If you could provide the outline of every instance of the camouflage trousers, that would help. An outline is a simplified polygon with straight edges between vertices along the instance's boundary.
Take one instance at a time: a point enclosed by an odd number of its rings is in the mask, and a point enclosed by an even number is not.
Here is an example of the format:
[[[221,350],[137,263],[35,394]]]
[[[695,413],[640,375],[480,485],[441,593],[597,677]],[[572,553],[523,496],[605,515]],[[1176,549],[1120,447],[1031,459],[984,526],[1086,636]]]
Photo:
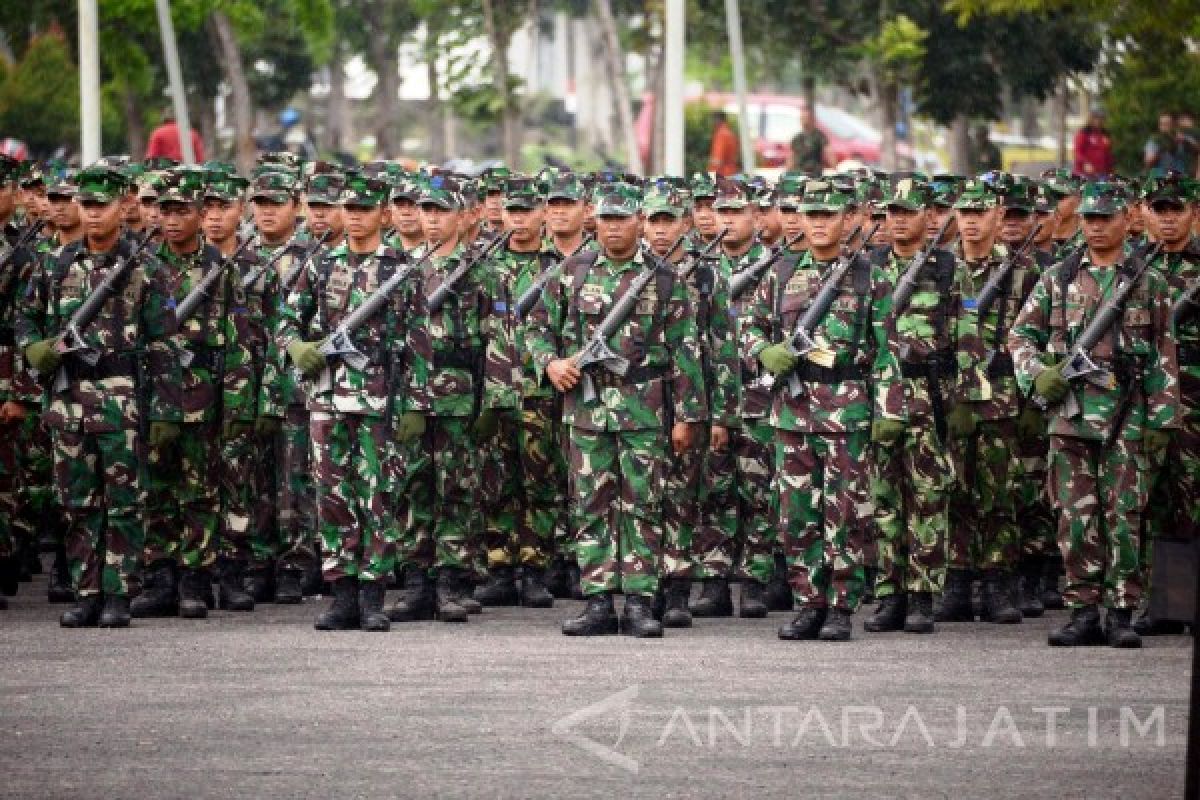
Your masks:
[[[1048,437],[1039,437],[1030,441],[1020,441],[1016,449],[1017,459],[1014,493],[1015,515],[1020,537],[1021,556],[1026,558],[1048,556],[1057,552],[1056,532],[1057,524],[1056,520],[1057,512],[1049,502],[1046,492],[1049,441]]]
[[[1067,582],[1064,598],[1070,608],[1101,604],[1115,608],[1136,608],[1142,596],[1142,579],[1139,560],[1139,544],[1142,515],[1149,497],[1149,467],[1139,441],[1117,440],[1112,447],[1105,447],[1102,441],[1052,436],[1050,450],[1049,487],[1052,498],[1061,510],[1058,529],[1058,542],[1063,555]]]
[[[317,529],[322,545],[322,573],[325,580],[332,582],[343,577],[357,577],[361,581],[385,580],[394,570],[396,530],[389,500],[393,489],[391,426],[383,418],[349,414],[313,412],[311,416],[311,440],[313,445],[315,481],[317,497]]]
[[[21,471],[21,452],[23,445],[18,434],[18,425],[12,425],[0,431],[0,491],[0,558],[12,557],[17,549],[19,505],[19,494]]]
[[[663,431],[658,429],[632,431],[598,432],[573,428],[570,433],[569,473],[577,512],[576,558],[580,569],[582,592],[589,596],[604,592],[622,592],[627,595],[653,595],[658,590],[662,552],[662,503],[667,467],[669,443]]]
[[[219,549],[221,556],[245,563],[267,563],[275,557],[276,542],[273,527],[273,483],[270,474],[272,442],[265,440],[255,432],[252,421],[236,423],[229,436],[221,441],[219,478],[222,526]]]
[[[710,455],[706,460],[704,493],[700,519],[695,533],[694,544],[699,578],[730,577],[735,564],[740,564],[739,575],[764,583],[769,581],[774,568],[773,553],[775,545],[774,526],[777,504],[773,489],[774,449],[774,430],[765,419],[745,419],[742,428],[730,431],[731,447],[726,453]]]
[[[834,607],[856,611],[861,601],[864,583],[863,536],[864,526],[858,521],[869,502],[870,485],[867,455],[870,435],[865,431],[837,434],[816,434],[778,430],[774,452],[776,484],[779,498],[779,536],[788,568],[788,578],[798,605],[815,608]]]
[[[407,450],[408,517],[405,550],[411,554],[412,563],[420,568],[429,569],[445,567],[472,570],[477,562],[481,518],[477,505],[480,488],[480,455],[470,437],[471,417],[427,416],[425,434]]]
[[[147,564],[167,560],[188,568],[206,568],[215,564],[220,513],[218,424],[210,422],[181,424],[179,437],[165,449],[149,449],[146,464],[145,559]]]
[[[878,534],[879,574],[876,585],[876,596],[880,598],[900,592],[941,592],[944,580],[949,497],[954,481],[954,468],[937,436],[932,419],[922,419],[907,427],[900,441],[890,447],[875,447],[875,473],[871,488]]]
[[[15,523],[18,539],[23,538],[28,545],[36,547],[38,538],[45,536],[60,541],[65,528],[61,510],[54,496],[52,439],[49,430],[42,424],[39,414],[34,410],[30,410],[16,428],[18,443],[18,479],[17,512]]]
[[[950,438],[949,449],[957,480],[951,492],[947,552],[947,568],[1014,571],[1020,554],[1020,536],[1015,516],[1016,483],[1014,478],[1018,443],[1015,419],[982,420],[973,435],[962,439]]]
[[[700,519],[703,490],[704,465],[708,450],[707,426],[697,442],[680,456],[674,456],[668,465],[663,500],[663,529],[661,579],[690,579],[697,568],[693,556],[693,544],[696,528]]]
[[[524,400],[520,436],[520,474],[523,484],[521,511],[517,521],[516,540],[517,558],[522,565],[544,567],[555,548],[556,532],[567,528],[566,510],[567,472],[560,440],[561,429],[559,407],[555,397],[531,397]]]
[[[481,491],[484,507],[482,538],[488,568],[512,565],[517,547],[517,524],[523,508],[523,493],[521,439],[521,413],[515,410],[506,409],[500,412],[498,433],[487,446],[482,456],[482,476]]]
[[[136,430],[96,433],[57,430],[52,432],[54,485],[67,522],[66,547],[69,567],[74,586],[81,595],[94,595],[103,592],[116,595],[128,595],[130,577],[139,564],[144,544],[144,529],[140,514],[142,500]]]
[[[276,534],[279,540],[274,549],[281,568],[305,569],[316,560],[316,511],[315,488],[312,473],[312,449],[309,412],[303,405],[291,404],[286,410],[275,459],[277,496],[276,517]]]
[[[1144,521],[1145,531],[1142,542],[1144,581],[1148,592],[1153,561],[1153,544],[1158,539],[1171,539],[1193,541],[1200,537],[1200,446],[1200,416],[1193,412],[1183,418],[1181,427],[1173,432],[1164,462],[1154,466],[1150,488],[1150,498]]]

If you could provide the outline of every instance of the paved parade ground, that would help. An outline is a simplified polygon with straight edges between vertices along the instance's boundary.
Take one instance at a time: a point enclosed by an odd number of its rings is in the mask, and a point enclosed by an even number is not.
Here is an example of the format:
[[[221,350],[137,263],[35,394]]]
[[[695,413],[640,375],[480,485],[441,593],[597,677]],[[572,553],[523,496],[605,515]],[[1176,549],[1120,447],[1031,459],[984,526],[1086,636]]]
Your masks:
[[[266,606],[252,614],[213,613],[206,621],[148,620],[123,631],[61,631],[39,577],[0,617],[0,797],[572,797],[900,797],[1175,798],[1182,797],[1191,638],[1150,638],[1144,651],[1049,649],[1044,636],[1067,612],[1005,628],[975,624],[941,625],[937,636],[864,635],[859,614],[850,644],[780,642],[773,633],[785,614],[762,620],[699,620],[691,631],[669,631],[661,642],[625,638],[569,639],[558,634],[559,621],[582,604],[560,601],[554,610],[490,609],[463,627],[431,622],[395,626],[390,634],[316,633],[310,626],[319,601],[296,607]]]

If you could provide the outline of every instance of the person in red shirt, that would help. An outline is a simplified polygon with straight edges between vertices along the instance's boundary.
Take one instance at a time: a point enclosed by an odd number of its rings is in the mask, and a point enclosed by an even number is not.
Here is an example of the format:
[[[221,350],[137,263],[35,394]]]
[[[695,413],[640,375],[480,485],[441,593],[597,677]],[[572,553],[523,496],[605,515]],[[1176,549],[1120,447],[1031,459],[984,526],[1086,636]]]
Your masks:
[[[740,171],[739,164],[739,142],[737,136],[729,125],[723,113],[718,111],[713,114],[715,126],[711,144],[708,171],[722,177],[726,177],[736,174]]]
[[[1087,123],[1074,137],[1074,163],[1073,172],[1077,175],[1092,179],[1112,174],[1114,167],[1114,159],[1111,140],[1104,126],[1104,114],[1099,110],[1093,110],[1089,115]]]
[[[183,162],[182,146],[178,127],[174,119],[174,113],[169,108],[163,115],[163,123],[151,133],[145,157],[147,159],[162,157],[169,158],[179,163]],[[196,163],[201,163],[205,160],[203,145],[200,137],[194,128],[191,131],[192,148]]]

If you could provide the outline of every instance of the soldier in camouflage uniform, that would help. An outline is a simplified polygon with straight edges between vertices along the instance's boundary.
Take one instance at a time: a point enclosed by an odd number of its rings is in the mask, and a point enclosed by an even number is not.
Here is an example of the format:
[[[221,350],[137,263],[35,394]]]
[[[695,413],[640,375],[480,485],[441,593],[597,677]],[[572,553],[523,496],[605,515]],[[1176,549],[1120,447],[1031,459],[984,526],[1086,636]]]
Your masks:
[[[387,631],[391,625],[383,607],[386,583],[395,567],[396,524],[389,505],[396,478],[390,453],[394,437],[407,441],[424,430],[427,401],[424,390],[431,350],[419,272],[412,273],[388,296],[385,305],[349,335],[354,347],[368,360],[361,370],[345,358],[323,356],[320,343],[406,264],[406,258],[382,242],[382,223],[391,187],[382,179],[349,174],[341,199],[347,227],[347,242],[334,248],[318,263],[307,267],[283,307],[279,338],[291,361],[311,382],[309,400],[318,503],[318,528],[323,544],[323,575],[333,586],[333,603],[315,622],[316,629]]]
[[[947,408],[954,391],[959,364],[953,338],[963,309],[955,287],[956,262],[952,253],[942,249],[926,250],[928,213],[933,194],[928,184],[912,177],[896,180],[887,202],[887,223],[892,244],[872,252],[872,261],[882,267],[889,281],[896,285],[918,256],[928,254],[919,268],[915,290],[905,308],[892,307],[889,348],[898,357],[907,405],[907,423],[878,418],[872,427],[876,468],[872,491],[879,534],[879,577],[876,584],[877,610],[864,624],[864,630],[875,632],[907,628],[907,605],[916,605],[913,628],[927,630],[931,599],[941,593],[944,577],[949,494],[955,481],[954,468],[944,450]]]
[[[65,370],[66,387],[52,389],[44,419],[53,433],[55,485],[68,522],[67,550],[79,602],[59,620],[64,627],[123,627],[129,625],[129,580],[141,556],[144,540],[142,520],[141,446],[164,446],[181,419],[179,358],[173,347],[174,318],[166,272],[133,241],[120,237],[120,197],[127,185],[123,175],[106,167],[84,170],[78,178],[87,234],[85,239],[46,258],[31,279],[22,301],[16,337],[28,363],[51,385],[59,368]],[[93,366],[75,354],[61,354],[54,346],[71,316],[115,269],[123,269],[130,259],[136,259],[91,323],[81,331],[85,344],[100,356]],[[139,426],[147,426],[145,441],[139,441]]]
[[[390,244],[405,253],[411,252],[425,242],[418,204],[419,188],[413,175],[403,175],[397,181],[391,195],[391,217],[394,234]]]
[[[345,184],[345,177],[336,166],[324,161],[317,161],[306,165],[307,176],[304,189],[304,203],[307,230],[315,237],[325,236],[328,245],[332,247],[343,241],[345,233],[345,222],[342,208],[338,202],[340,193]]]
[[[1151,268],[1135,279],[1141,256],[1123,253],[1128,221],[1124,188],[1100,181],[1085,185],[1080,207],[1087,245],[1048,271],[1038,283],[1014,324],[1009,340],[1021,388],[1047,407],[1051,440],[1049,489],[1061,510],[1058,535],[1067,571],[1066,601],[1072,610],[1071,622],[1048,636],[1053,647],[1107,643],[1115,647],[1140,647],[1141,639],[1131,628],[1131,616],[1142,596],[1139,544],[1142,515],[1148,501],[1152,464],[1161,463],[1180,420],[1177,352],[1171,329],[1167,284],[1161,273]],[[1122,284],[1135,280],[1133,292],[1089,355],[1096,364],[1116,377],[1109,388],[1084,380],[1070,381],[1061,374],[1073,344]],[[1098,606],[1109,608],[1102,629]]]
[[[892,287],[881,269],[859,254],[837,284],[838,291],[831,307],[810,333],[820,346],[799,359],[787,341],[839,262],[849,195],[827,180],[811,180],[804,187],[799,210],[805,215],[806,251],[794,264],[786,260],[770,271],[755,292],[742,339],[743,357],[757,360],[782,388],[774,393],[770,419],[775,438],[775,477],[780,505],[778,528],[800,612],[778,632],[781,639],[849,640],[852,616],[861,601],[864,578],[863,552],[865,527],[856,519],[869,500],[868,452],[872,419],[886,419],[904,425],[904,399],[898,364],[889,349],[886,327]],[[796,382],[800,391],[794,395],[790,383]]]
[[[1143,542],[1147,596],[1153,591],[1150,581],[1154,543],[1162,538],[1194,543],[1200,536],[1200,412],[1200,316],[1196,296],[1185,300],[1185,292],[1193,291],[1200,280],[1200,242],[1190,233],[1196,214],[1196,193],[1200,185],[1177,173],[1152,174],[1143,188],[1150,226],[1163,246],[1163,252],[1152,264],[1167,282],[1178,352],[1181,410],[1179,429],[1171,438],[1163,463],[1155,466],[1146,518],[1146,534]],[[1156,618],[1148,609],[1135,623],[1135,631],[1142,635],[1182,633],[1182,624]]]
[[[707,173],[695,173],[690,182],[690,187],[692,202],[693,220],[696,236],[701,244],[707,243],[716,237],[721,228],[714,205],[716,198],[716,184],[713,178]]]
[[[392,621],[409,621],[436,616],[444,622],[466,622],[466,575],[474,567],[475,545],[482,523],[476,507],[481,469],[480,448],[497,435],[500,414],[517,406],[510,336],[506,330],[507,314],[502,284],[484,264],[474,263],[451,289],[440,309],[430,309],[429,332],[434,347],[428,377],[429,408],[424,433],[410,444],[406,457],[406,483],[411,560],[405,571],[405,594],[388,612]],[[476,191],[472,185],[447,175],[434,175],[422,187],[420,207],[427,240],[435,250],[421,277],[427,298],[475,254],[462,238],[467,210],[466,193]]]
[[[668,467],[667,446],[678,455],[690,447],[694,425],[706,419],[694,318],[690,310],[686,287],[668,264],[649,263],[639,244],[643,226],[640,188],[619,183],[602,191],[596,206],[599,252],[584,252],[565,261],[561,273],[548,284],[527,341],[539,374],[565,396],[564,418],[568,426],[571,486],[578,525],[576,547],[587,604],[581,616],[563,622],[564,635],[596,635],[623,631],[638,637],[662,636],[662,625],[654,619],[651,606],[661,576],[663,487]],[[644,274],[648,282],[628,314],[605,343],[630,361],[629,370],[620,378],[596,363],[581,370],[573,356],[583,348],[635,279]],[[627,596],[623,615],[618,623],[612,595],[619,590]]]
[[[1079,214],[1081,185],[1079,179],[1062,167],[1043,171],[1041,178],[1046,189],[1056,200],[1056,226],[1053,236],[1053,263],[1061,262],[1067,255],[1085,245]]]

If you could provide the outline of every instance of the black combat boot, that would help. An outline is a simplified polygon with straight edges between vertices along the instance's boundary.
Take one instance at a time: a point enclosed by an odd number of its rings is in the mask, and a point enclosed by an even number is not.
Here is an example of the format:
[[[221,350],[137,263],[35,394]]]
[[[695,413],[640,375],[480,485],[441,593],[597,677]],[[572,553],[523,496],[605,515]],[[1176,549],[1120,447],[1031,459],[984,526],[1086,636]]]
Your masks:
[[[576,561],[572,558],[568,564],[568,582],[571,599],[580,600],[585,600],[586,598],[583,592],[581,582],[581,571]]]
[[[31,541],[24,541],[20,547],[21,558],[23,565],[22,569],[23,575],[22,580],[27,582],[32,579],[32,576],[42,574],[44,569],[41,561],[40,554],[35,542]],[[30,577],[23,577],[26,575]]]
[[[1185,623],[1180,621],[1160,619],[1155,617],[1148,608],[1133,622],[1133,630],[1140,636],[1181,635],[1186,631]]]
[[[778,638],[785,640],[812,640],[816,639],[826,620],[828,609],[808,606],[804,606],[791,621],[780,627],[778,631]]]
[[[546,586],[545,571],[540,568],[529,566],[524,566],[521,581],[521,606],[529,608],[552,608],[554,603],[554,597]]]
[[[623,612],[619,624],[620,633],[638,638],[661,638],[663,634],[663,627],[661,623],[654,619],[651,609],[651,598],[644,595],[627,595]]]
[[[1101,627],[1099,611],[1094,604],[1073,609],[1070,621],[1060,629],[1052,632],[1048,635],[1048,642],[1049,646],[1065,647],[1102,645],[1106,643],[1105,630]]]
[[[836,607],[829,610],[827,617],[818,634],[818,638],[823,641],[847,641],[851,639],[852,631],[852,613],[848,610]]]
[[[986,570],[983,577],[983,613],[980,620],[997,624],[1019,624],[1022,620],[1022,612],[1013,605],[1011,573],[999,570]]]
[[[245,562],[234,560],[224,560],[218,567],[219,576],[218,591],[218,607],[222,610],[241,612],[253,611],[255,604],[253,597],[244,589],[245,575]]]
[[[879,572],[877,567],[864,567],[863,593],[862,604],[872,604],[877,601],[876,588]]]
[[[314,625],[316,630],[328,631],[355,630],[359,628],[360,620],[359,597],[359,584],[357,578],[350,576],[343,576],[333,581],[333,598],[330,606],[316,618]]]
[[[69,572],[69,566],[65,551],[65,546],[59,545],[54,549],[54,559],[50,570],[47,591],[47,598],[49,603],[67,603],[74,602],[75,594],[72,588]]]
[[[515,579],[514,570],[512,566],[498,566],[489,570],[487,580],[474,591],[474,598],[485,607],[517,606],[519,601],[519,595]]]
[[[560,556],[555,556],[550,562],[546,572],[545,581],[547,589],[554,598],[565,599],[570,597],[570,588],[568,566],[567,562]]]
[[[60,626],[68,628],[97,627],[102,612],[103,600],[102,596],[98,594],[89,594],[80,596],[75,606],[63,613],[60,617]]]
[[[280,566],[276,572],[274,599],[274,604],[299,604],[303,602],[304,594],[305,570],[292,566]]]
[[[674,578],[668,584],[665,595],[665,606],[661,621],[664,628],[687,628],[692,626],[692,615],[689,608],[689,602],[691,587],[691,581],[687,578]]]
[[[723,577],[704,578],[700,596],[691,606],[692,617],[701,618],[731,617],[733,613],[733,606],[731,593],[727,578]]]
[[[273,603],[276,589],[275,582],[275,566],[272,562],[260,563],[251,563],[246,572],[245,589],[257,603]]]
[[[1060,582],[1060,577],[1063,573],[1063,560],[1060,554],[1055,553],[1044,557],[1043,562],[1043,573],[1041,601],[1046,610],[1060,610],[1065,608],[1065,601],[1059,588]]]
[[[406,622],[433,619],[435,614],[435,593],[434,584],[425,569],[411,564],[404,570],[404,583],[397,601],[387,611],[388,619],[393,622]]]
[[[1125,649],[1133,649],[1142,647],[1141,637],[1131,628],[1132,609],[1114,609],[1108,609],[1105,621],[1105,636],[1110,647]]]
[[[311,559],[306,559],[301,571],[300,588],[301,603],[304,596],[319,596],[326,589],[322,571],[320,557]],[[289,596],[295,596],[294,592],[289,589]],[[276,602],[280,602],[277,597]],[[276,592],[278,596],[278,587]]]
[[[765,584],[747,578],[741,582],[739,593],[739,618],[765,618],[768,613],[768,607],[766,602],[765,593],[766,588]]]
[[[1041,598],[1042,590],[1042,578],[1044,570],[1041,557],[1036,556],[1027,556],[1021,563],[1019,571],[1020,588],[1019,601],[1019,607],[1023,616],[1027,618],[1038,618],[1044,614],[1045,608]]]
[[[612,593],[602,592],[588,597],[585,607],[581,614],[563,622],[561,627],[563,635],[572,636],[593,636],[619,633],[619,621],[614,606]]]
[[[967,622],[974,621],[974,612],[972,607],[970,574],[968,570],[951,569],[947,571],[942,599],[941,613],[936,617],[938,622]]]
[[[127,596],[108,594],[105,596],[103,609],[98,619],[98,626],[102,628],[126,628],[130,626],[131,619],[130,608],[130,602]]]
[[[203,619],[207,617],[208,609],[207,599],[211,594],[211,580],[205,570],[185,568],[182,572],[179,588],[179,617],[185,619]]]
[[[766,603],[770,611],[791,611],[794,607],[794,598],[792,589],[788,582],[788,572],[785,557],[781,554],[776,554],[774,560],[774,569],[770,580],[767,585],[766,592]]]
[[[660,579],[658,588],[651,600],[652,615],[656,621],[661,622],[666,610],[666,579]]]
[[[879,598],[878,604],[872,615],[864,621],[864,630],[872,633],[901,631],[904,627],[907,608],[907,599],[904,593],[896,592]]]
[[[448,567],[438,568],[435,593],[437,619],[443,622],[465,623],[468,618],[468,612],[459,601],[462,596],[461,570]]]
[[[466,610],[469,615],[477,615],[483,613],[483,605],[474,596],[477,583],[474,573],[466,569],[458,570],[455,580],[457,589],[457,603]]]
[[[390,620],[383,610],[386,587],[384,581],[359,582],[359,626],[363,631],[378,632],[386,632],[390,630]]]
[[[17,555],[0,557],[0,595],[11,597],[16,595],[18,591],[21,575],[20,561]]]
[[[904,623],[904,631],[910,633],[918,633],[925,634],[935,632],[933,609],[933,599],[932,592],[925,592],[912,592],[908,594],[907,603],[908,608]]]
[[[0,610],[8,610],[8,602],[7,598],[0,594]]]
[[[130,609],[132,618],[173,617],[179,614],[179,590],[176,565],[173,561],[160,560],[151,564],[144,578],[142,592],[132,601]]]

